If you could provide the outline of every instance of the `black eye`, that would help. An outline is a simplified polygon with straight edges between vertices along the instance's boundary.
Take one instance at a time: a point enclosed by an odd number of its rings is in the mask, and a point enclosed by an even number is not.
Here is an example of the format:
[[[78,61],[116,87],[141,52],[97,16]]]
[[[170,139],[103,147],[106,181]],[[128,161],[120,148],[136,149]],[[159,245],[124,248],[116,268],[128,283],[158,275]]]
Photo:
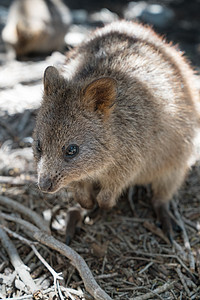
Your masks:
[[[42,151],[40,140],[37,140],[36,143],[36,149],[40,154]]]
[[[77,145],[73,144],[71,146],[70,144],[67,148],[63,147],[64,154],[65,158],[72,158],[76,156],[79,152],[79,147]]]

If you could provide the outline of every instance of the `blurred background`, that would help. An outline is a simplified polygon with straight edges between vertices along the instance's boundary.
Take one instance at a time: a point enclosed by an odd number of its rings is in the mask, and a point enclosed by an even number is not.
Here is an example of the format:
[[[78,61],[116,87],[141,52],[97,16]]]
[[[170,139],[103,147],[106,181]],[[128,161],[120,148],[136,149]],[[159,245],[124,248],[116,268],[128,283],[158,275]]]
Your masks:
[[[139,20],[145,23],[151,24],[158,31],[166,35],[168,39],[178,43],[186,51],[194,63],[198,63],[197,55],[198,57],[200,38],[200,0],[186,0],[138,1],[116,0],[101,0],[97,1],[87,0],[64,0],[63,3],[69,8],[70,12],[64,15],[67,11],[63,11],[63,17],[68,24],[70,17],[71,19],[71,27],[68,28],[70,33],[76,32],[84,34],[88,30],[120,18]],[[48,6],[53,3],[61,4],[61,0],[40,0],[25,1],[7,0],[0,0],[0,32],[3,29],[8,21],[8,16],[10,5],[19,2],[32,2],[32,9],[35,7],[36,16],[42,8],[36,5],[37,2],[44,2]],[[83,36],[76,34],[72,39],[72,34],[68,34],[65,40],[65,44],[73,45],[79,42]],[[1,37],[0,53],[5,52],[5,46],[2,42],[2,38]],[[15,18],[14,13],[10,22],[14,21]],[[0,62],[2,63],[3,58],[1,54]]]

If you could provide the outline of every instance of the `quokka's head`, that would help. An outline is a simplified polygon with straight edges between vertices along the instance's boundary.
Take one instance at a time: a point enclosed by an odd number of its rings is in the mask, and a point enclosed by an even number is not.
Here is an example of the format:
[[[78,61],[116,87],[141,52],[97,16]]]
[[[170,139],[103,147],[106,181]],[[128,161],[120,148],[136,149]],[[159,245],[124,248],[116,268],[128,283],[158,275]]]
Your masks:
[[[112,148],[113,146],[110,122],[114,107],[117,94],[117,85],[114,79],[107,77],[103,77],[90,82],[85,85],[75,81],[70,82],[59,74],[58,70],[54,67],[49,67],[45,70],[44,79],[44,92],[42,104],[36,119],[36,124],[33,136],[34,137],[33,148],[34,156],[37,164],[39,188],[43,191],[53,193],[72,182],[88,178],[95,178],[109,164],[112,159]]]

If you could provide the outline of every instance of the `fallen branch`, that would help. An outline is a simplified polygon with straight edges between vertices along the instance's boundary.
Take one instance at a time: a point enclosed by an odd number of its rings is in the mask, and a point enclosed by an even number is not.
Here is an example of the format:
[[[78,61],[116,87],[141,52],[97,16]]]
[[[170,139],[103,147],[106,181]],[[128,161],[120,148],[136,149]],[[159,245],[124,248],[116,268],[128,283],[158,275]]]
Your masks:
[[[188,256],[187,254],[183,249],[180,244],[179,244],[174,240],[173,239],[173,244],[172,242],[174,249],[174,251],[180,256],[181,260],[182,258],[185,262],[188,261]]]
[[[61,291],[67,294],[69,294],[69,293],[83,298],[84,297],[84,293],[82,291],[73,289],[72,288],[68,288],[61,286],[60,289]],[[49,288],[42,293],[45,294],[46,294],[52,291],[53,293],[54,289],[54,288],[51,287]],[[91,297],[93,298],[92,295]]]
[[[18,212],[26,216],[27,217],[36,225],[41,229],[46,232],[50,233],[50,230],[45,220],[40,216],[32,210],[17,202],[9,198],[4,196],[0,196],[0,204],[13,209],[13,210]]]
[[[174,214],[180,226],[181,226],[182,232],[184,243],[184,245],[188,253],[188,258],[191,271],[195,271],[195,261],[191,248],[189,240],[185,227],[184,223],[178,210],[177,205],[175,201],[172,201],[172,205],[174,212]]]
[[[47,233],[40,230],[35,226],[24,220],[1,213],[1,216],[6,219],[9,220],[13,221],[19,224],[29,230],[34,239],[43,244],[60,253],[69,259],[74,267],[78,270],[81,277],[84,283],[86,289],[95,299],[96,300],[112,300],[110,296],[104,291],[102,290],[95,280],[89,268],[83,258],[75,251],[68,246],[61,242],[57,240],[52,236],[48,235]]]
[[[147,270],[149,270],[147,269],[153,265],[153,262],[149,262],[146,266],[139,271],[138,274],[141,274]]]
[[[62,292],[61,292],[58,280],[61,279],[61,280],[63,279],[61,275],[63,273],[59,273],[55,272],[55,271],[40,254],[32,243],[29,244],[29,245],[32,249],[36,255],[45,266],[50,272],[53,275],[54,281],[55,292],[57,293],[57,289],[59,294],[61,299],[62,299]]]
[[[99,279],[98,280],[111,278],[119,276],[119,274],[117,273],[114,273],[110,274],[103,274],[94,276],[95,279]],[[78,286],[82,284],[84,282],[82,281],[78,281],[72,284],[75,286]]]
[[[158,236],[162,239],[168,244],[170,244],[170,243],[169,239],[165,235],[161,229],[159,228],[154,224],[147,221],[146,220],[143,224],[143,225],[146,229],[150,231],[154,234]]]
[[[35,232],[34,231],[33,236],[36,240],[57,251],[65,256],[69,259],[70,259],[73,265],[79,272],[81,277],[82,277],[86,290],[97,300],[111,300],[111,299],[99,286],[96,282],[91,272],[86,263],[81,256],[72,249],[66,245],[45,233],[39,230]]]
[[[145,294],[140,296],[138,296],[134,298],[130,298],[130,300],[144,300],[149,299],[153,297],[154,299],[155,295],[155,294],[159,294],[164,292],[173,288],[174,284],[174,282],[170,282],[172,283],[165,283],[164,285],[157,288],[151,292]]]
[[[155,253],[143,252],[135,250],[132,246],[131,250],[132,249],[134,253],[138,255],[145,256],[153,258],[158,257],[163,258],[161,257],[165,258],[169,258],[171,259],[173,258],[177,260],[185,270],[189,273],[192,278],[194,278],[194,276],[198,276],[198,274],[194,272],[190,272],[192,271],[186,266],[182,260],[178,255],[170,254]],[[157,260],[156,262],[158,262]],[[137,258],[138,260],[138,257]]]
[[[184,222],[186,224],[197,231],[198,232],[200,230],[198,222],[194,223],[196,222],[193,222],[190,220],[184,217],[182,217],[182,219]]]
[[[39,289],[35,283],[30,275],[30,274],[27,269],[29,269],[24,264],[20,258],[16,249],[14,245],[6,233],[1,227],[0,229],[0,239],[2,244],[4,248],[8,254],[10,258],[10,260],[17,273],[21,279],[27,287],[33,294],[40,290]]]
[[[177,267],[176,270],[176,271],[178,275],[185,290],[188,296],[190,297],[190,291],[185,280],[180,268],[181,267]]]

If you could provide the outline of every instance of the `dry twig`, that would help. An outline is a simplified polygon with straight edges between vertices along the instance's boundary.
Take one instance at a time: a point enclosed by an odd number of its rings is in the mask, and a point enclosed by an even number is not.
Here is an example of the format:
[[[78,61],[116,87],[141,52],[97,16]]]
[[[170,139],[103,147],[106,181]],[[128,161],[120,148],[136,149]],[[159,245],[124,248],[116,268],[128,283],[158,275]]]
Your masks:
[[[144,227],[149,230],[154,234],[158,236],[162,239],[168,244],[170,244],[170,242],[168,238],[164,235],[163,231],[154,224],[147,221],[146,220],[143,224]]]
[[[111,300],[110,296],[104,291],[102,290],[95,280],[91,272],[83,258],[75,251],[68,246],[61,242],[57,240],[52,236],[48,235],[47,233],[40,230],[35,226],[24,220],[17,218],[8,216],[7,217],[5,213],[0,215],[8,220],[11,220],[21,225],[30,231],[34,239],[35,239],[41,243],[57,251],[62,254],[69,259],[75,268],[79,271],[80,275],[83,280],[86,290],[97,300]]]
[[[182,219],[184,222],[186,224],[197,231],[198,232],[200,230],[198,222],[197,223],[193,222],[190,220],[184,217],[182,217]]]
[[[181,246],[180,244],[179,244],[174,240],[173,239],[173,243],[174,251],[185,261],[189,260],[187,258],[187,254]]]
[[[172,283],[165,283],[164,285],[157,288],[151,292],[145,294],[140,296],[138,296],[134,298],[130,298],[130,300],[144,300],[149,299],[153,297],[154,299],[155,295],[155,294],[159,294],[164,292],[173,288],[174,284],[174,282],[170,282]]]
[[[191,250],[191,248],[188,236],[185,228],[184,223],[178,210],[177,205],[174,200],[173,202],[172,200],[172,204],[175,216],[178,221],[179,225],[181,226],[183,237],[185,248],[187,249],[189,262],[190,267],[191,271],[194,271],[195,269],[195,260]]]
[[[182,283],[185,290],[189,297],[190,297],[190,291],[187,285],[183,275],[180,269],[180,267],[178,267],[177,266],[176,271],[181,281],[181,283]]]
[[[1,227],[0,229],[0,239],[3,246],[7,252],[10,258],[10,260],[17,273],[19,274],[19,276],[24,283],[33,294],[37,291],[40,289],[36,286],[36,285],[27,269],[29,269],[24,264],[20,258],[16,249],[14,245],[9,238],[6,233]]]
[[[44,219],[32,210],[17,202],[9,198],[4,196],[0,196],[0,204],[13,209],[13,211],[16,211],[26,216],[36,225],[41,229],[46,232],[50,233],[49,227]]]
[[[138,251],[133,248],[131,248],[135,254],[149,257],[156,257],[171,258],[169,259],[173,258],[177,260],[181,265],[191,276],[192,277],[197,276],[197,273],[193,272],[191,272],[191,271],[184,263],[178,255],[170,254],[154,253],[150,253]]]
[[[57,280],[61,279],[62,280],[63,278],[61,276],[62,273],[58,273],[54,271],[54,270],[40,254],[37,250],[34,245],[30,244],[29,247],[30,245],[36,255],[45,266],[51,273],[53,275],[54,281],[55,290],[56,290],[56,286]]]
[[[55,250],[67,257],[69,259],[79,272],[81,277],[82,277],[86,290],[97,300],[111,300],[111,299],[99,286],[96,282],[91,272],[86,263],[81,256],[68,246],[57,240],[53,237],[39,230],[38,230],[33,233],[33,237],[38,241]]]

